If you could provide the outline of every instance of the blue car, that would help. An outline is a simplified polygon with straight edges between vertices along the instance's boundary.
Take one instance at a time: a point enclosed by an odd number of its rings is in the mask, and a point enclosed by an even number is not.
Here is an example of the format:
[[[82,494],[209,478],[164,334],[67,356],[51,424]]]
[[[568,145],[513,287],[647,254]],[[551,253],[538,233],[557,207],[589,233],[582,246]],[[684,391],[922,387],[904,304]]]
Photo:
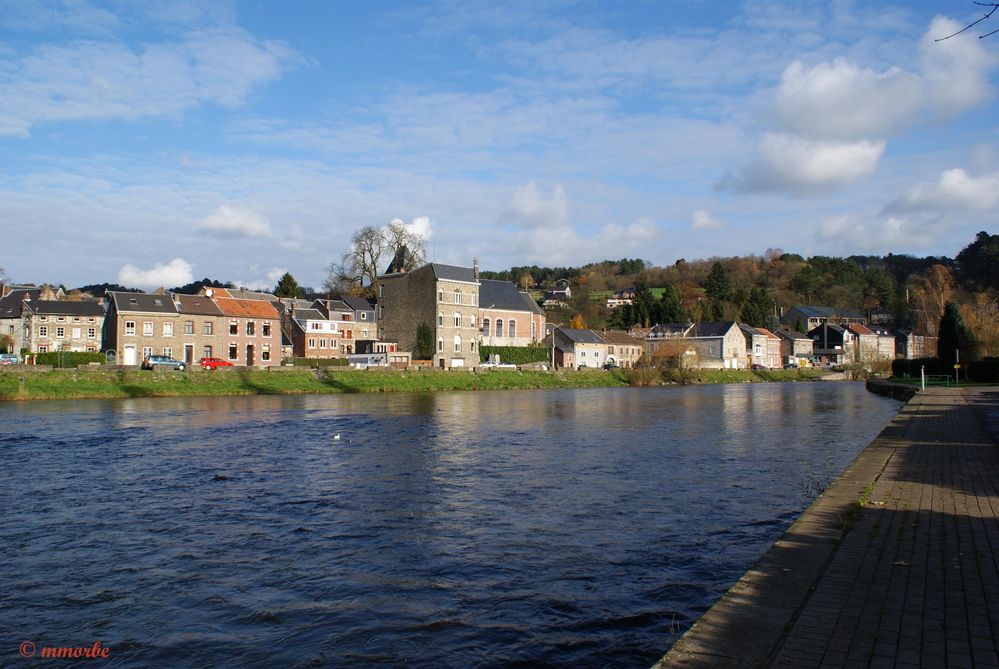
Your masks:
[[[140,368],[149,370],[158,369],[171,369],[184,371],[186,367],[185,363],[167,356],[157,355],[153,355],[143,360]]]

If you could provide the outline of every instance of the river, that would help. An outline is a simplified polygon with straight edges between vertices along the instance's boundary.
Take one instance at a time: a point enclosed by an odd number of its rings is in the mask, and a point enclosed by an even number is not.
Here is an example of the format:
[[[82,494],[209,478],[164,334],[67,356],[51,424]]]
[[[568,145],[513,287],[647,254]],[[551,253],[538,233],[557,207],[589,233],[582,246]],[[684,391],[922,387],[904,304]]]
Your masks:
[[[896,413],[901,403],[867,393],[861,383],[797,383],[619,389],[0,403],[0,455],[6,468],[0,490],[3,565],[0,574],[0,663],[18,667],[18,643],[31,640],[37,647],[103,645],[111,650],[105,666],[288,667],[648,667],[734,582]]]

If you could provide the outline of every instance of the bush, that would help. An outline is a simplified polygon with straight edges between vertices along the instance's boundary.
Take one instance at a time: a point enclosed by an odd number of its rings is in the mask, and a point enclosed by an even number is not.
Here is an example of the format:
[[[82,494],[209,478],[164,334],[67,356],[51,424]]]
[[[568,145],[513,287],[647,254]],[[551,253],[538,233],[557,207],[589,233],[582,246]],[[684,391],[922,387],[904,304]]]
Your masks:
[[[94,362],[101,363],[105,363],[105,357],[103,353],[91,352],[56,351],[36,354],[36,363],[42,365],[50,365],[57,368],[75,368],[79,366]]]
[[[504,346],[479,346],[480,362],[486,362],[491,354],[498,354],[502,363],[519,365],[537,362],[550,362],[551,354],[551,348],[540,346],[520,347]]]
[[[986,359],[972,362],[967,365],[967,376],[969,380],[981,383],[992,383],[999,382],[999,358],[984,358]]]
[[[897,359],[892,362],[892,375],[900,377],[904,376],[913,377],[919,377],[921,372],[921,368],[925,367],[925,373],[928,375],[948,375],[953,374],[953,367],[937,358],[920,358],[918,359]]]

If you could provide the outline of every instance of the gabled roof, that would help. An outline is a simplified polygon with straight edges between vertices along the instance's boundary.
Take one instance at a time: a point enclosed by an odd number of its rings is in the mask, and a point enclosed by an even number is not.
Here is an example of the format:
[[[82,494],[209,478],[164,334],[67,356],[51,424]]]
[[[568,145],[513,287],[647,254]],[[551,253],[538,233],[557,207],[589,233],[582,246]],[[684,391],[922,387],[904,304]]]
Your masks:
[[[225,316],[234,317],[269,319],[279,319],[279,314],[269,301],[264,300],[225,298],[215,298],[216,303],[222,311]]]
[[[218,297],[222,298],[227,297],[244,300],[255,300],[276,301],[278,298],[271,293],[259,291],[254,291],[244,288],[214,288],[213,297]]]
[[[0,318],[20,318],[21,314],[21,305],[26,295],[32,301],[39,299],[41,290],[38,288],[14,288],[12,292],[0,300]]]
[[[283,314],[286,310],[290,310],[290,306],[294,305],[296,309],[309,308],[313,307],[314,301],[296,298],[288,298],[282,297],[271,301],[272,305],[279,314]]]
[[[602,331],[598,332],[599,337],[607,344],[618,345],[640,346],[644,343],[627,332],[618,330],[611,330],[607,331]]]
[[[222,311],[211,299],[205,296],[200,295],[172,294],[175,303],[178,303],[178,310],[180,314],[213,316],[222,316]]]
[[[772,332],[764,328],[757,328],[758,331],[769,339],[778,339],[778,337]]]
[[[775,334],[781,339],[798,340],[806,340],[811,341],[811,339],[806,335],[800,332],[793,330],[777,330]]]
[[[161,294],[135,293],[110,291],[108,294],[118,313],[134,312],[139,313],[151,313],[176,314],[177,311],[173,301],[168,295]]]
[[[29,303],[31,309],[35,314],[83,317],[98,317],[104,315],[104,306],[95,301],[60,301],[38,300]]]
[[[508,281],[480,279],[479,300],[479,306],[483,309],[491,309],[515,311],[534,311],[524,300],[524,294],[520,292],[514,284]]]
[[[440,263],[430,263],[431,268],[438,280],[460,281],[473,283],[477,281],[473,268],[442,264]]]
[[[341,301],[343,302],[356,312],[359,311],[375,311],[375,305],[370,302],[367,298],[356,296],[342,296]]]
[[[564,328],[559,327],[558,330],[562,335],[574,343],[589,344],[604,344],[604,342],[597,333],[591,330]]]
[[[745,333],[751,336],[765,336],[763,332],[759,329],[750,325],[742,323],[738,323],[738,327]]]
[[[811,336],[814,333],[821,333],[823,330],[825,328],[841,335],[846,332],[845,328],[835,324],[827,323],[818,326],[809,331],[807,334]]]
[[[725,321],[723,322],[707,322],[695,324],[688,337],[720,337],[724,336],[736,325],[735,321]]]
[[[309,321],[327,321],[328,319],[326,315],[317,309],[296,309],[293,321],[294,320],[304,331],[306,328],[305,323]]]
[[[860,324],[851,324],[847,326],[853,333],[858,335],[867,336],[874,336],[877,334],[865,326]]]
[[[649,331],[647,336],[654,339],[664,337],[684,337],[693,327],[693,323],[688,322],[684,323],[664,323],[654,325]]]
[[[540,307],[535,299],[527,292],[520,292],[521,297],[530,311],[535,314],[545,315],[544,310]]]

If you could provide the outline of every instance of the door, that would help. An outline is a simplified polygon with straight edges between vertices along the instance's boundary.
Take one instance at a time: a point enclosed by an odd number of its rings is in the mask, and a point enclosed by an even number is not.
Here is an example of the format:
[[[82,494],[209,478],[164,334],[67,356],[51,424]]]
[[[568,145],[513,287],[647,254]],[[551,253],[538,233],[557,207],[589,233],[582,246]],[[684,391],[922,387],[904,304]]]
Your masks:
[[[185,345],[184,360],[187,365],[192,365],[194,356],[194,346],[189,344]]]
[[[246,346],[246,366],[254,366],[254,347],[251,343]]]
[[[126,345],[124,348],[123,363],[121,364],[128,366],[132,366],[136,364],[136,347],[133,345]]]

